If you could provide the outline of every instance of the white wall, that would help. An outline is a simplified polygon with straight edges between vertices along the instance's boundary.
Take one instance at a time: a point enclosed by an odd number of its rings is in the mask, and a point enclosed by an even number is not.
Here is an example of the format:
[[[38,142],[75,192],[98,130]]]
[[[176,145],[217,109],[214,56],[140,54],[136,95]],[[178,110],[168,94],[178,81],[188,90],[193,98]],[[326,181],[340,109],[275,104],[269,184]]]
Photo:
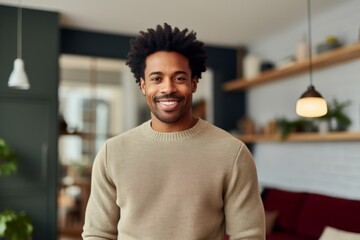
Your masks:
[[[360,142],[339,142],[323,143],[259,143],[254,146],[254,155],[258,168],[260,182],[264,186],[273,186],[288,189],[309,191],[350,198],[360,199]],[[253,88],[248,91],[248,112],[258,125],[262,125],[275,118],[285,117],[290,120],[297,118],[295,111],[295,104],[297,99],[305,90],[310,82],[307,73],[297,76],[285,79],[281,81]],[[351,100],[351,105],[345,109],[353,122],[348,131],[360,131],[360,60],[355,60],[314,72],[313,81],[316,88],[328,101],[336,97],[340,101]],[[330,35],[336,36],[347,44],[358,42],[360,23],[360,0],[346,0],[334,8],[312,17],[312,31],[313,53],[316,45]],[[255,43],[250,46],[250,50],[265,59],[277,61],[294,53],[296,44],[307,30],[307,22],[305,21],[291,28]],[[303,16],[306,18],[306,11]]]

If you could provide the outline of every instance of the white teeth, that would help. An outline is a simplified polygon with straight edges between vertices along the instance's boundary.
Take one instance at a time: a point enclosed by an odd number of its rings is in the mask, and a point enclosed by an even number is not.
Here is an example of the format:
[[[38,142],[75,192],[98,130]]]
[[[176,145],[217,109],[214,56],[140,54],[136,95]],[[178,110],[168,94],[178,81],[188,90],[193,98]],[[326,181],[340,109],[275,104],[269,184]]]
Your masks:
[[[162,104],[167,105],[172,105],[176,103],[175,101],[170,101],[172,102],[161,102]]]

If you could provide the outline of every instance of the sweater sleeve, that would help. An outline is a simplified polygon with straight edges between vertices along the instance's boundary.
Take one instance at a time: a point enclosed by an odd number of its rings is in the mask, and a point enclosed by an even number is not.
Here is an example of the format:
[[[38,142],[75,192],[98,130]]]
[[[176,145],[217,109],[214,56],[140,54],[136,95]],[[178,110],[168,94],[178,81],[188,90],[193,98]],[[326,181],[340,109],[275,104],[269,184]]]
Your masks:
[[[120,209],[116,203],[116,188],[109,175],[107,163],[107,158],[106,143],[99,152],[94,161],[92,170],[91,191],[86,210],[84,226],[82,236],[84,240],[117,240],[117,226],[120,216]]]
[[[232,169],[228,178],[224,200],[224,205],[226,228],[226,233],[230,236],[230,240],[265,240],[265,229],[264,210],[260,195],[255,164],[252,156],[246,146],[242,143]]]

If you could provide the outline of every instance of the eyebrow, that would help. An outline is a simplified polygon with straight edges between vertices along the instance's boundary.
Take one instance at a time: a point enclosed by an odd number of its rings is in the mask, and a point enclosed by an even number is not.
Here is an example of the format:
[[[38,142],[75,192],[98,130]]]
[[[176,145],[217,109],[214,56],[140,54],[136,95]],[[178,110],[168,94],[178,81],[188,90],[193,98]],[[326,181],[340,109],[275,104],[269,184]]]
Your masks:
[[[163,73],[159,71],[154,71],[156,72],[152,72],[148,75],[150,76],[155,75],[163,75]],[[176,70],[175,75],[182,74],[188,75],[187,74],[187,72],[183,71],[177,71]]]
[[[162,75],[162,72],[158,71],[154,72],[152,72],[148,75],[150,76],[155,75]]]

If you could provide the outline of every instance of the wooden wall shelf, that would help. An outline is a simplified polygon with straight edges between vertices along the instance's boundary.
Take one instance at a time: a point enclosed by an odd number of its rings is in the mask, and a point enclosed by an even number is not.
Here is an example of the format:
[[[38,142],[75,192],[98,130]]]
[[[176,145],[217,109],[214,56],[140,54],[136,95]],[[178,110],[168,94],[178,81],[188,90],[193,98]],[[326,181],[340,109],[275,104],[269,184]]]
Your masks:
[[[291,133],[284,141],[279,134],[269,135],[233,135],[239,139],[245,143],[271,142],[319,142],[342,141],[360,141],[360,132],[331,132],[327,133]]]
[[[307,60],[294,63],[288,67],[280,69],[275,69],[267,71],[253,78],[249,79],[236,79],[232,81],[226,82],[223,86],[224,91],[237,91],[247,89],[255,86],[272,82],[291,76],[300,74],[308,71],[309,67],[309,61]],[[326,67],[348,61],[358,58],[360,58],[360,42],[355,44],[346,46],[339,48],[333,50],[313,57],[312,61],[313,69],[318,69]]]

